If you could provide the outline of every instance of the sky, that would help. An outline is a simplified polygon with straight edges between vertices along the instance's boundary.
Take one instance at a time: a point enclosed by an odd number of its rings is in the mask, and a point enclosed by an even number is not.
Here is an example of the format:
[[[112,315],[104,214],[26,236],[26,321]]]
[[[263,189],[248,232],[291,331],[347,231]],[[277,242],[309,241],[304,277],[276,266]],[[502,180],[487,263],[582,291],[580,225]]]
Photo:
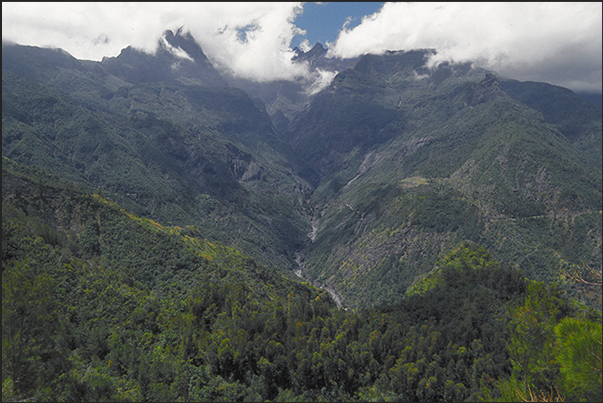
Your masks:
[[[296,35],[293,39],[291,47],[299,46],[302,50],[307,50],[316,44],[317,42],[326,47],[329,43],[333,43],[345,24],[348,29],[357,26],[361,21],[364,16],[373,14],[378,11],[384,3],[380,2],[334,2],[326,3],[322,3],[305,3],[303,7],[303,13],[298,14],[295,20],[295,25],[299,28],[305,31],[305,35]]]
[[[357,57],[367,53],[382,53],[388,50],[436,49],[436,55],[428,62],[431,67],[441,62],[471,62],[505,77],[526,81],[541,81],[566,87],[578,92],[602,93],[602,2],[543,2],[401,3],[325,2],[317,3],[283,2],[250,2],[136,3],[90,2],[68,3],[46,2],[22,3],[2,2],[2,37],[4,41],[36,46],[62,48],[78,59],[101,60],[103,56],[117,56],[122,49],[129,46],[148,52],[156,50],[161,34],[167,29],[176,30],[181,27],[192,34],[212,63],[223,72],[258,81],[299,78],[309,73],[306,66],[291,62],[295,45],[305,50],[319,42],[329,49],[329,57]]]

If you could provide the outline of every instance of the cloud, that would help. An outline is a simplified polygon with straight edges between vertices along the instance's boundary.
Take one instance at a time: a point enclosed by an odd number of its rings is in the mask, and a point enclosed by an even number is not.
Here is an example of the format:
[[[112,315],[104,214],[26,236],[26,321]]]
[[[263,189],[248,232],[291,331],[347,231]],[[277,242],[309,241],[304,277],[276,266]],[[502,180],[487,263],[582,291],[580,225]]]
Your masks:
[[[193,23],[185,25],[198,40],[210,59],[223,69],[228,70],[236,76],[263,81],[274,79],[292,79],[307,74],[307,66],[291,62],[294,53],[290,46],[293,36],[305,33],[294,25],[294,18],[303,11],[300,3],[212,3],[212,17],[205,19],[203,24]],[[203,13],[209,11],[204,8]]]
[[[160,27],[161,21],[153,15],[158,6],[138,6],[134,3],[115,3],[111,6],[101,3],[54,3],[50,2],[32,3],[3,3],[2,18],[3,40],[10,40],[21,44],[48,47],[60,47],[79,59],[99,60],[104,56],[115,56],[124,48],[132,44],[143,49],[150,49],[155,47],[162,31]]]
[[[148,52],[154,52],[163,32],[167,29],[175,30],[182,27],[193,35],[211,61],[218,67],[234,75],[261,81],[276,79],[291,79],[307,74],[307,66],[292,63],[291,58],[294,54],[290,46],[293,36],[305,33],[294,25],[296,15],[303,12],[302,3],[283,2],[253,3],[194,3],[86,3],[3,3],[2,23],[4,40],[26,45],[62,48],[78,59],[100,60],[105,56],[117,56],[122,49],[129,46]]]
[[[434,48],[439,53],[431,62],[450,61],[473,61],[506,77],[522,80],[544,81],[581,91],[601,91],[601,68],[602,28],[601,3],[499,3],[478,2],[474,3],[385,3],[377,13],[363,17],[361,23],[351,28],[350,17],[342,26],[337,40],[329,45],[329,56],[354,57],[367,53],[378,53],[388,50],[407,50],[419,48]],[[127,45],[153,53],[165,29],[190,31],[214,66],[233,75],[259,81],[308,77],[307,65],[291,62],[293,52],[290,45],[294,36],[306,34],[295,25],[295,18],[303,12],[304,2],[233,3],[191,2],[112,3],[104,2],[57,3],[53,2],[19,3],[3,2],[2,13],[3,40],[29,45],[62,48],[78,59],[101,60],[103,56],[117,56]],[[332,75],[322,72],[318,88],[322,88]],[[303,42],[302,47],[308,48],[311,44]]]
[[[437,55],[430,62],[437,63],[443,61],[472,62],[510,78],[525,80],[544,81],[580,91],[601,91],[602,60],[602,3],[526,3],[522,2],[422,3],[386,3],[377,13],[364,17],[359,25],[349,30],[344,26],[337,39],[329,48],[329,55],[340,57],[355,57],[367,53],[379,53],[389,50],[408,50],[422,48],[432,48],[437,50]]]
[[[317,93],[328,86],[336,75],[338,73],[334,71],[329,71],[320,69],[316,69],[316,70],[313,74],[314,77],[312,77],[311,83],[305,91],[310,95],[312,95]]]

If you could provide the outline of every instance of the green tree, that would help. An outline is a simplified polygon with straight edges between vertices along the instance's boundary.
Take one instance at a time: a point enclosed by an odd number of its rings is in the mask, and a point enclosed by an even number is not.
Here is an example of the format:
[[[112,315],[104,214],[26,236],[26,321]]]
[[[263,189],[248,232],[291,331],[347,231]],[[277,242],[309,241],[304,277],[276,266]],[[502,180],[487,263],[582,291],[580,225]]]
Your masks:
[[[19,262],[3,271],[2,276],[2,376],[3,384],[8,378],[12,379],[14,393],[22,394],[28,398],[35,392],[37,387],[52,378],[54,369],[51,361],[56,357],[53,340],[58,326],[57,310],[53,297],[54,286],[52,279],[31,261]]]
[[[554,329],[559,345],[559,352],[557,359],[560,365],[560,379],[561,387],[570,398],[578,400],[585,399],[589,401],[602,401],[602,329],[601,324],[586,319],[568,318],[563,319]]]
[[[548,286],[540,282],[532,282],[528,284],[524,305],[512,309],[511,332],[508,346],[513,370],[512,376],[523,383],[522,390],[525,396],[529,390],[548,390],[555,380],[557,373],[557,369],[555,361],[556,351],[554,340],[554,328],[557,323],[557,317],[560,313],[560,309],[564,304],[558,296],[559,291],[554,283]]]

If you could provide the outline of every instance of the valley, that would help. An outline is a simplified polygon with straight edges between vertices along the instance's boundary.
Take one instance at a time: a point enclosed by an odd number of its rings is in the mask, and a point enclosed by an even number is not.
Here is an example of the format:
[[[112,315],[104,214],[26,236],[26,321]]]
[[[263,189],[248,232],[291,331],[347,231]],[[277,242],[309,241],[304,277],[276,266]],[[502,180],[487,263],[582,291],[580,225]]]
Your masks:
[[[118,56],[97,61],[78,60],[62,50],[3,43],[3,200],[3,400],[64,401],[500,401],[521,399],[527,388],[569,399],[599,401],[601,397],[600,357],[589,353],[600,347],[602,230],[602,107],[560,86],[514,80],[466,63],[424,64],[434,50],[392,51],[349,59],[327,58],[322,44],[306,52],[296,49],[296,62],[333,74],[333,80],[319,92],[310,80],[256,82],[217,71],[190,33],[166,31],[154,55],[127,46]],[[571,361],[572,353],[600,359]]]
[[[153,56],[127,48],[118,56],[97,63],[81,62],[52,50],[23,47],[4,47],[4,92],[3,155],[19,162],[36,165],[95,190],[141,215],[175,225],[194,225],[207,237],[239,249],[261,262],[291,275],[297,269],[296,252],[305,255],[307,280],[331,288],[352,308],[380,302],[365,291],[375,289],[389,302],[403,297],[406,287],[429,272],[437,259],[465,239],[487,246],[498,257],[544,281],[556,278],[563,262],[599,267],[601,182],[601,121],[597,106],[550,85],[499,79],[492,73],[466,65],[442,65],[430,72],[422,64],[431,51],[391,52],[329,65],[343,69],[325,89],[309,97],[301,83],[259,86],[238,79],[231,82],[247,89],[248,93],[230,85],[211,64],[191,36],[167,32],[166,41],[175,47],[185,46],[195,56],[189,61],[178,60],[166,46]],[[553,108],[574,110],[585,118],[565,120],[537,100],[537,91],[560,98]],[[560,223],[558,218],[578,215],[591,223],[579,230],[573,227],[576,220],[563,219],[563,231],[574,234],[560,244],[551,229]],[[312,51],[307,58],[301,50],[298,58],[324,68],[324,52]],[[40,104],[39,115],[29,116],[18,106],[29,99]],[[287,111],[267,104],[288,96]],[[386,292],[380,283],[384,272],[393,278]],[[526,225],[530,216],[547,224]],[[367,273],[377,267],[382,274],[373,277]]]

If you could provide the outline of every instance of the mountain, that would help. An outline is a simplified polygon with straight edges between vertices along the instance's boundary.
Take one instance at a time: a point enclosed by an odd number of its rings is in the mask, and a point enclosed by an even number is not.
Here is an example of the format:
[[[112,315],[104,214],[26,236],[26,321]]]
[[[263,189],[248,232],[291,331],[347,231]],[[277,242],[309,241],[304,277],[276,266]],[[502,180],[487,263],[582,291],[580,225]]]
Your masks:
[[[545,83],[529,82],[519,82],[515,80],[505,80],[502,84],[505,92],[518,101],[543,114],[546,121],[552,124],[570,140],[582,153],[595,161],[600,167],[602,155],[600,128],[601,104],[600,99],[598,104],[589,101],[567,89]]]
[[[299,47],[294,47],[293,51],[296,53],[292,60],[298,60],[312,61],[322,59],[322,57],[326,55],[327,51],[321,43],[316,43],[309,51],[305,52],[298,48]]]
[[[126,47],[119,56],[97,62],[77,60],[62,50],[3,44],[2,111],[2,395],[6,401],[601,401],[601,107],[566,89],[542,83],[518,82],[468,64],[442,64],[430,70],[423,65],[433,50],[366,55],[356,61],[328,61],[322,45],[298,55],[297,62],[322,67],[335,78],[322,90],[312,89],[309,81],[235,85],[232,77],[222,77],[189,33],[166,31],[153,55]]]
[[[308,63],[309,68],[312,70],[319,70],[335,72],[339,72],[352,67],[356,64],[359,58],[352,58],[344,59],[336,57],[330,57],[326,48],[320,43],[316,43],[310,50],[304,51],[296,47],[292,50],[297,54],[292,58],[292,62],[301,63]]]
[[[412,285],[430,273],[439,258],[464,240],[475,242],[536,280],[555,280],[570,267],[601,267],[601,108],[566,89],[542,83],[518,82],[466,64],[442,64],[430,70],[424,63],[433,52],[429,49],[364,56],[356,60],[331,59],[319,43],[307,53],[297,50],[296,63],[305,63],[314,74],[322,68],[336,75],[327,88],[312,94],[306,81],[257,83],[220,75],[189,33],[166,31],[154,55],[126,47],[120,55],[97,62],[79,61],[60,50],[3,45],[3,155],[17,162],[39,167],[113,200],[138,215],[171,225],[194,225],[203,236],[238,249],[253,258],[294,278],[294,272],[325,288],[351,308],[398,302]]]
[[[294,118],[286,134],[291,147],[308,162],[313,174],[304,177],[318,187],[312,196],[315,208],[312,241],[305,251],[305,270],[316,282],[336,289],[351,306],[378,305],[401,299],[407,288],[430,271],[439,256],[465,238],[485,246],[503,260],[523,269],[530,278],[553,280],[559,276],[559,269],[571,263],[600,268],[601,250],[601,110],[566,89],[541,83],[522,83],[498,78],[495,74],[466,65],[441,65],[430,72],[423,66],[429,50],[406,52],[390,52],[382,56],[366,55],[354,67],[338,74],[329,87],[313,97],[308,107]]]
[[[167,31],[154,56],[128,47],[116,58],[105,58],[101,62],[79,61],[62,51],[22,46],[3,46],[3,155],[19,162],[38,166],[93,189],[98,189],[141,215],[177,225],[195,225],[208,236],[238,247],[265,262],[286,268],[294,264],[292,251],[305,237],[307,224],[303,212],[305,195],[311,188],[288,166],[280,139],[262,105],[241,90],[227,85],[190,36]]]
[[[206,86],[227,86],[226,82],[205,55],[190,33],[166,31],[160,41],[155,54],[146,54],[130,47],[123,49],[117,57],[111,58],[103,58],[101,65],[107,72],[132,84],[139,84],[145,82],[153,82],[178,81],[185,84],[194,84]]]
[[[318,43],[309,51],[305,52],[296,47],[293,50],[295,54],[291,60],[293,63],[305,65],[308,72],[306,76],[291,80],[279,80],[259,83],[248,79],[237,77],[226,77],[227,81],[233,86],[244,90],[251,95],[260,99],[264,102],[267,112],[272,118],[276,128],[281,132],[285,131],[292,118],[307,105],[312,96],[322,88],[325,75],[330,76],[354,66],[358,59],[342,59],[328,56],[327,51],[322,44]]]
[[[99,401],[166,401],[191,400],[265,401],[302,400],[353,401],[384,400],[385,395],[404,400],[510,400],[522,395],[516,376],[523,376],[524,369],[515,364],[519,356],[539,367],[530,370],[532,390],[546,390],[553,384],[559,396],[600,401],[593,358],[576,365],[563,357],[584,348],[596,354],[601,332],[600,314],[573,305],[558,285],[527,281],[522,271],[501,264],[477,244],[464,243],[443,258],[438,269],[412,287],[401,302],[376,309],[348,312],[336,308],[326,292],[287,277],[224,245],[202,238],[194,227],[165,226],[153,220],[139,217],[101,195],[87,193],[72,182],[3,158],[2,182],[3,326],[3,400]],[[539,330],[537,341],[522,336],[525,324]],[[575,387],[574,376],[580,376],[586,382]],[[554,352],[547,346],[558,344]]]

